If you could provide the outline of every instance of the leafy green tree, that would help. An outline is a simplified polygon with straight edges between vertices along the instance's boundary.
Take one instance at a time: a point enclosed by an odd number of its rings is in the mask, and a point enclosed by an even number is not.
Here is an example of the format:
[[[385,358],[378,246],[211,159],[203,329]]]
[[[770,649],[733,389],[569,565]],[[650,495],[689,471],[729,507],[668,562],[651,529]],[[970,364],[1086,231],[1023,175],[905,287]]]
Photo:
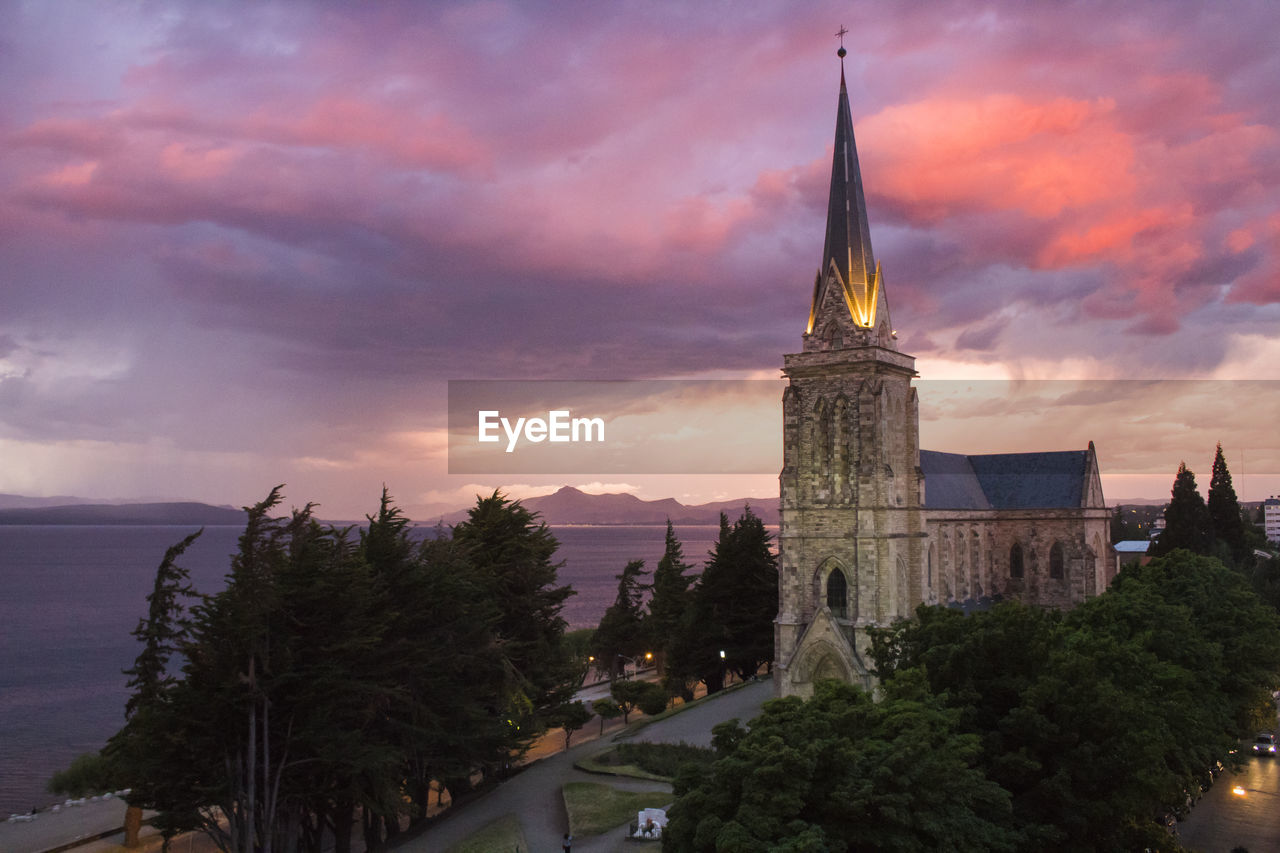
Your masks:
[[[612,685],[611,696],[623,713],[624,725],[628,720],[629,713],[638,709],[647,714],[652,715],[660,713],[666,709],[667,701],[667,693],[658,683],[639,680],[619,680]]]
[[[1246,540],[1240,505],[1233,487],[1232,479],[1219,441],[1216,448],[1207,502],[1207,509],[1213,538],[1220,547],[1224,547],[1228,556],[1237,565],[1242,565],[1250,552]]]
[[[1140,521],[1131,510],[1127,512],[1123,506],[1117,505],[1114,509],[1111,521],[1110,534],[1112,543],[1123,541],[1145,539],[1147,538]]]
[[[877,703],[857,687],[832,681],[819,682],[810,702],[793,697],[771,701],[745,732],[735,721],[717,726],[714,740],[720,757],[708,772],[691,765],[680,773],[675,785],[676,802],[668,811],[670,822],[664,834],[664,850],[697,851],[849,850],[958,851],[1019,850],[1019,836],[1011,829],[1008,793],[984,778],[975,763],[979,750],[977,737],[957,732],[955,713],[930,696],[919,673],[911,673],[884,683],[885,700]]]
[[[920,607],[916,620],[873,632],[871,654],[881,678],[912,671],[926,674],[931,691],[957,712],[960,729],[981,738],[980,765],[988,778],[1011,793],[1015,825],[1031,850],[1139,849],[1158,843],[1163,836],[1150,817],[1180,803],[1183,790],[1199,783],[1205,769],[1226,757],[1237,737],[1259,725],[1258,708],[1274,712],[1268,701],[1280,663],[1280,624],[1274,611],[1257,599],[1242,576],[1214,559],[1179,551],[1144,566],[1131,566],[1122,571],[1107,592],[1064,614],[1010,602],[971,616],[937,607]]]
[[[596,715],[600,717],[600,733],[603,734],[606,721],[623,715],[623,709],[611,698],[607,697],[603,697],[592,702],[592,709]]]
[[[49,793],[78,798],[116,789],[117,772],[111,761],[100,752],[89,752],[77,756],[66,769],[55,773],[51,778],[46,788]]]
[[[658,671],[665,674],[668,651],[678,633],[690,603],[690,587],[694,580],[688,573],[693,566],[685,562],[682,545],[674,533],[672,523],[668,518],[664,553],[654,571],[648,618],[649,630]]]
[[[611,686],[611,696],[614,702],[622,712],[624,724],[629,721],[629,714],[647,701],[653,703],[655,694],[665,709],[666,695],[661,686],[654,683],[637,680],[618,680]]]
[[[563,730],[565,738],[565,749],[568,750],[573,733],[583,728],[593,715],[584,702],[568,702],[560,708],[556,715],[555,721]]]
[[[1207,554],[1210,548],[1211,534],[1209,512],[1197,488],[1194,475],[1183,462],[1179,466],[1172,490],[1170,502],[1164,512],[1166,527],[1152,545],[1149,553],[1153,556],[1162,556],[1180,547],[1198,554]]]
[[[1268,560],[1256,560],[1248,575],[1252,586],[1258,596],[1273,609],[1280,610],[1280,558],[1274,557]]]
[[[594,656],[592,652],[592,641],[596,629],[588,628],[582,628],[566,631],[563,641],[567,656],[573,663],[575,684],[582,684],[594,666]]]
[[[617,679],[619,668],[619,660],[623,658],[638,659],[644,652],[648,644],[648,635],[643,604],[644,592],[650,588],[642,582],[646,573],[643,560],[634,560],[627,563],[622,572],[617,576],[618,586],[615,600],[605,612],[592,638],[592,649],[597,661],[606,663],[612,681]]]
[[[535,513],[495,491],[490,497],[478,499],[467,520],[454,528],[453,536],[482,581],[485,593],[497,607],[496,631],[516,686],[508,709],[514,725],[531,738],[541,722],[571,698],[576,689],[575,664],[562,643],[566,624],[560,614],[566,599],[575,593],[570,586],[557,586],[558,563],[552,562],[559,543]]]

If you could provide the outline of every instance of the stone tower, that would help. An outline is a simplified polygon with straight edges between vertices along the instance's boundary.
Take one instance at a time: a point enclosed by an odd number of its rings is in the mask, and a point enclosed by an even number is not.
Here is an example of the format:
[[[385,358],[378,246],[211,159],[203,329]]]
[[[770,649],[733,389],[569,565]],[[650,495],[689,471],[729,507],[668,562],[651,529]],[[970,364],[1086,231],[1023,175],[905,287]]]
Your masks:
[[[775,623],[775,685],[780,695],[811,695],[814,679],[833,677],[869,686],[866,628],[909,615],[924,596],[921,571],[925,525],[921,508],[921,482],[914,358],[898,351],[880,266],[874,258],[847,91],[842,67],[824,251],[816,279],[801,352],[784,356],[784,466],[780,476],[781,509],[779,613]]]

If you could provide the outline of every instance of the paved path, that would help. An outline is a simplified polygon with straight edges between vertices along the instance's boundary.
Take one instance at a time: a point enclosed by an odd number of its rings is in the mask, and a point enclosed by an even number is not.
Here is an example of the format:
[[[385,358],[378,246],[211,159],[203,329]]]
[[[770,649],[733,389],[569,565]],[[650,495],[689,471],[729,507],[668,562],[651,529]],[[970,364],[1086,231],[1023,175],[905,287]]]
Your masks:
[[[112,797],[108,799],[95,798],[79,806],[67,807],[59,806],[56,812],[49,809],[40,812],[30,822],[10,822],[0,818],[0,851],[7,853],[25,853],[50,849],[60,845],[99,834],[106,829],[123,826],[126,806],[122,799]]]
[[[669,786],[656,782],[588,774],[574,768],[573,762],[610,746],[616,739],[634,734],[635,739],[653,742],[685,742],[709,746],[712,726],[735,716],[745,722],[757,715],[764,701],[773,696],[772,683],[764,681],[716,695],[668,718],[581,745],[540,761],[447,817],[420,835],[397,844],[395,850],[416,853],[445,850],[502,816],[512,814],[519,816],[531,853],[559,852],[561,839],[567,828],[567,816],[561,795],[561,786],[571,781],[607,781],[610,785],[627,790],[669,790]],[[625,826],[600,836],[575,839],[574,853],[599,853],[616,850],[625,834]]]

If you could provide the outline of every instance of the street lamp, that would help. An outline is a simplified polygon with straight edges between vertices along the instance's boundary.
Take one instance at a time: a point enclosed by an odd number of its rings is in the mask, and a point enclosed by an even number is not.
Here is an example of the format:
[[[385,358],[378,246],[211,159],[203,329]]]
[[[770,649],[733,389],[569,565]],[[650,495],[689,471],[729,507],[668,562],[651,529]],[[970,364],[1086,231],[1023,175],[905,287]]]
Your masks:
[[[640,668],[640,663],[638,658],[635,658],[618,653],[615,657],[625,660],[635,666],[637,674]],[[651,663],[653,658],[653,652],[644,652],[644,661],[647,663]],[[623,677],[626,678],[626,670],[624,664],[623,673]]]

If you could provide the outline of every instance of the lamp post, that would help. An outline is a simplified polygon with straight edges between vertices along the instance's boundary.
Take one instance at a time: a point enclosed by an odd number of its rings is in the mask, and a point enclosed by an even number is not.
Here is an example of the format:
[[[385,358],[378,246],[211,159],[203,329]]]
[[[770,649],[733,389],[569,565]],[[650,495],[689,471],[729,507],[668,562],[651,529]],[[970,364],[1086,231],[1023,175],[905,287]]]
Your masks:
[[[618,653],[616,657],[624,660],[635,666],[637,675],[640,668],[640,662],[638,657],[635,658]],[[653,659],[653,652],[645,652],[643,658],[646,663],[651,663]],[[623,670],[623,679],[627,678],[625,664]]]

